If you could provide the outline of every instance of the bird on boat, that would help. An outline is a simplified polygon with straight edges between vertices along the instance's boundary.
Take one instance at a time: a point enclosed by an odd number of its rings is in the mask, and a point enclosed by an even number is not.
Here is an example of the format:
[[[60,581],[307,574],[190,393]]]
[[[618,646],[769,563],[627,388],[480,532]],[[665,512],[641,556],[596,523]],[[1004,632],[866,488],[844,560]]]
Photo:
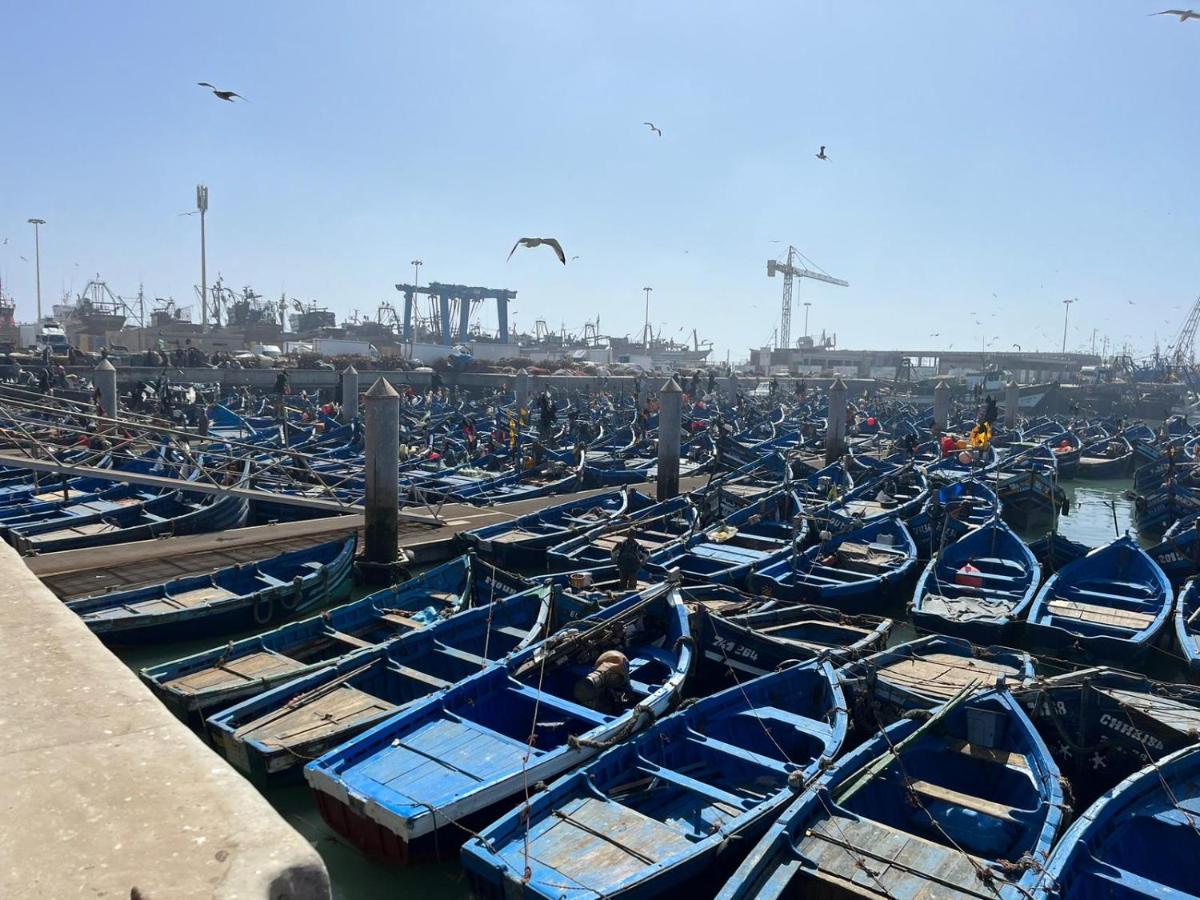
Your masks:
[[[534,238],[526,237],[518,240],[514,245],[507,258],[510,259],[518,247],[533,248],[543,245],[550,246],[555,252],[562,264],[566,265],[566,257],[562,247],[558,240],[554,238]]]
[[[1154,16],[1169,15],[1178,16],[1181,23],[1185,22],[1189,19],[1195,19],[1200,20],[1200,13],[1190,9],[1186,10],[1171,9],[1155,13],[1149,15]]]
[[[223,101],[232,102],[236,98],[248,102],[245,97],[233,91],[220,89],[208,82],[197,82],[198,86],[209,88],[213,94]]]
[[[815,156],[819,159],[825,161],[829,161],[829,158],[826,154],[826,145],[821,145],[818,152]]]
[[[653,123],[648,121],[643,123],[645,125],[649,127],[657,136],[662,137],[662,131]]]

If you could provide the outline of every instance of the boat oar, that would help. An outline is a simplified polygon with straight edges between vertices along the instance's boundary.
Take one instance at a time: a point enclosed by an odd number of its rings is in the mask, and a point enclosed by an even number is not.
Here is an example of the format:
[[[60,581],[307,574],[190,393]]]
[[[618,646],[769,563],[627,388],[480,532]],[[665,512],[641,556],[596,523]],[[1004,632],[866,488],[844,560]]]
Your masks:
[[[981,682],[974,680],[963,686],[958,693],[930,715],[930,717],[905,738],[889,747],[887,751],[878,756],[855,773],[833,797],[834,803],[841,805],[861,789],[895,760],[899,758],[904,748],[912,743],[939,721],[969,698]]]
[[[242,726],[234,732],[234,737],[239,738],[250,731],[264,726],[291,713],[298,707],[326,695],[342,685],[355,676],[369,669],[377,660],[372,661],[295,697],[279,709],[265,715]]]

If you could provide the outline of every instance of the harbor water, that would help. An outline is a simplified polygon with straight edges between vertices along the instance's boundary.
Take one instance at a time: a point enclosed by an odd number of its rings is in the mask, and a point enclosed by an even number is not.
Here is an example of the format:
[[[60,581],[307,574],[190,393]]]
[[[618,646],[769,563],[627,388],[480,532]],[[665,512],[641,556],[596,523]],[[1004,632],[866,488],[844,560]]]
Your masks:
[[[458,862],[458,846],[448,847],[441,862],[397,868],[373,864],[322,821],[306,785],[267,788],[264,794],[275,807],[316,849],[325,861],[333,883],[333,896],[339,900],[373,900],[380,897],[407,896],[443,899],[468,897],[467,883]],[[1131,483],[1126,479],[1115,481],[1076,481],[1063,483],[1070,502],[1069,514],[1059,518],[1059,532],[1068,538],[1090,546],[1098,546],[1127,531],[1134,533],[1132,501],[1124,496]],[[208,648],[210,641],[122,651],[121,658],[135,669]],[[1183,678],[1171,660],[1150,660],[1154,676],[1162,678]],[[891,640],[896,643],[911,639],[915,632],[899,622]],[[889,614],[903,616],[902,599]],[[1023,534],[1028,541],[1042,536],[1038,533]],[[354,596],[365,594],[366,590],[359,588]]]

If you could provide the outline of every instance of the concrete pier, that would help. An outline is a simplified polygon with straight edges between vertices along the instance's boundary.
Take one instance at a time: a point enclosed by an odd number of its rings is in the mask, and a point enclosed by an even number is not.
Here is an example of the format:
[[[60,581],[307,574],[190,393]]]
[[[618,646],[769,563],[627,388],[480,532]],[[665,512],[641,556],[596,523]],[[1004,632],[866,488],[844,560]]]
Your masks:
[[[0,897],[129,898],[134,887],[145,900],[172,898],[281,898],[322,900],[331,896],[328,874],[317,852],[281,818],[255,789],[168,711],[25,566],[12,548],[0,543],[0,673],[7,688],[0,699],[0,719],[8,726],[0,755],[6,778],[0,827]]]
[[[1018,384],[1014,381],[1010,381],[1006,388],[1005,421],[1006,428],[1016,428],[1019,421],[1019,405],[1020,389]]]
[[[949,425],[950,401],[950,389],[945,380],[939,380],[934,389],[933,412],[933,423],[936,431],[946,431]]]
[[[93,380],[100,396],[100,403],[106,416],[110,418],[118,418],[120,412],[118,403],[117,374],[116,369],[107,359],[103,359],[95,368],[93,374]]]
[[[342,424],[348,424],[358,417],[359,401],[359,374],[356,368],[351,363],[341,374],[342,410]]]
[[[366,409],[365,459],[366,484],[365,489],[365,534],[363,559],[359,567],[368,580],[380,583],[390,583],[398,556],[399,506],[398,470],[399,464],[399,394],[385,379],[381,378],[365,393]]]
[[[827,422],[825,450],[826,464],[832,463],[843,455],[845,446],[847,399],[847,387],[841,379],[837,377],[829,389],[829,408]]]
[[[672,377],[662,387],[659,392],[659,427],[656,496],[660,502],[677,496],[679,492],[679,478],[681,443],[682,411],[682,390]]]

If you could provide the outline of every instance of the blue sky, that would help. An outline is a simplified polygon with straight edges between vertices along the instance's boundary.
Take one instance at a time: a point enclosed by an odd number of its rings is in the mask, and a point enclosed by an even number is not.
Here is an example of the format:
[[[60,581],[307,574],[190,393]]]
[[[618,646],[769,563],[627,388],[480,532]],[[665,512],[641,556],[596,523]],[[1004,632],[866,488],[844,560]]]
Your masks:
[[[1161,2],[1041,2],[543,3],[507,2],[18,3],[4,5],[0,130],[0,272],[24,319],[33,314],[32,216],[43,217],[43,299],[100,274],[118,293],[189,298],[198,279],[198,221],[178,214],[193,207],[196,182],[210,186],[209,271],[233,286],[316,299],[343,314],[398,299],[390,285],[409,278],[414,255],[426,261],[421,278],[513,288],[520,328],[540,317],[574,331],[599,314],[602,332],[635,333],[642,327],[644,285],[654,286],[651,320],[671,335],[695,328],[737,359],[768,340],[779,319],[780,281],[766,279],[765,261],[792,243],[851,288],[800,282],[797,299],[813,301],[809,329],[834,331],[847,347],[1059,347],[1064,297],[1076,297],[1068,346],[1090,346],[1093,329],[1142,353],[1170,341],[1200,289],[1200,100],[1200,23],[1148,16]],[[545,248],[504,257],[522,235],[558,236],[574,260],[564,269]],[[250,104],[225,104],[194,85],[204,79],[246,94]],[[829,163],[813,158],[819,144],[828,145]]]

